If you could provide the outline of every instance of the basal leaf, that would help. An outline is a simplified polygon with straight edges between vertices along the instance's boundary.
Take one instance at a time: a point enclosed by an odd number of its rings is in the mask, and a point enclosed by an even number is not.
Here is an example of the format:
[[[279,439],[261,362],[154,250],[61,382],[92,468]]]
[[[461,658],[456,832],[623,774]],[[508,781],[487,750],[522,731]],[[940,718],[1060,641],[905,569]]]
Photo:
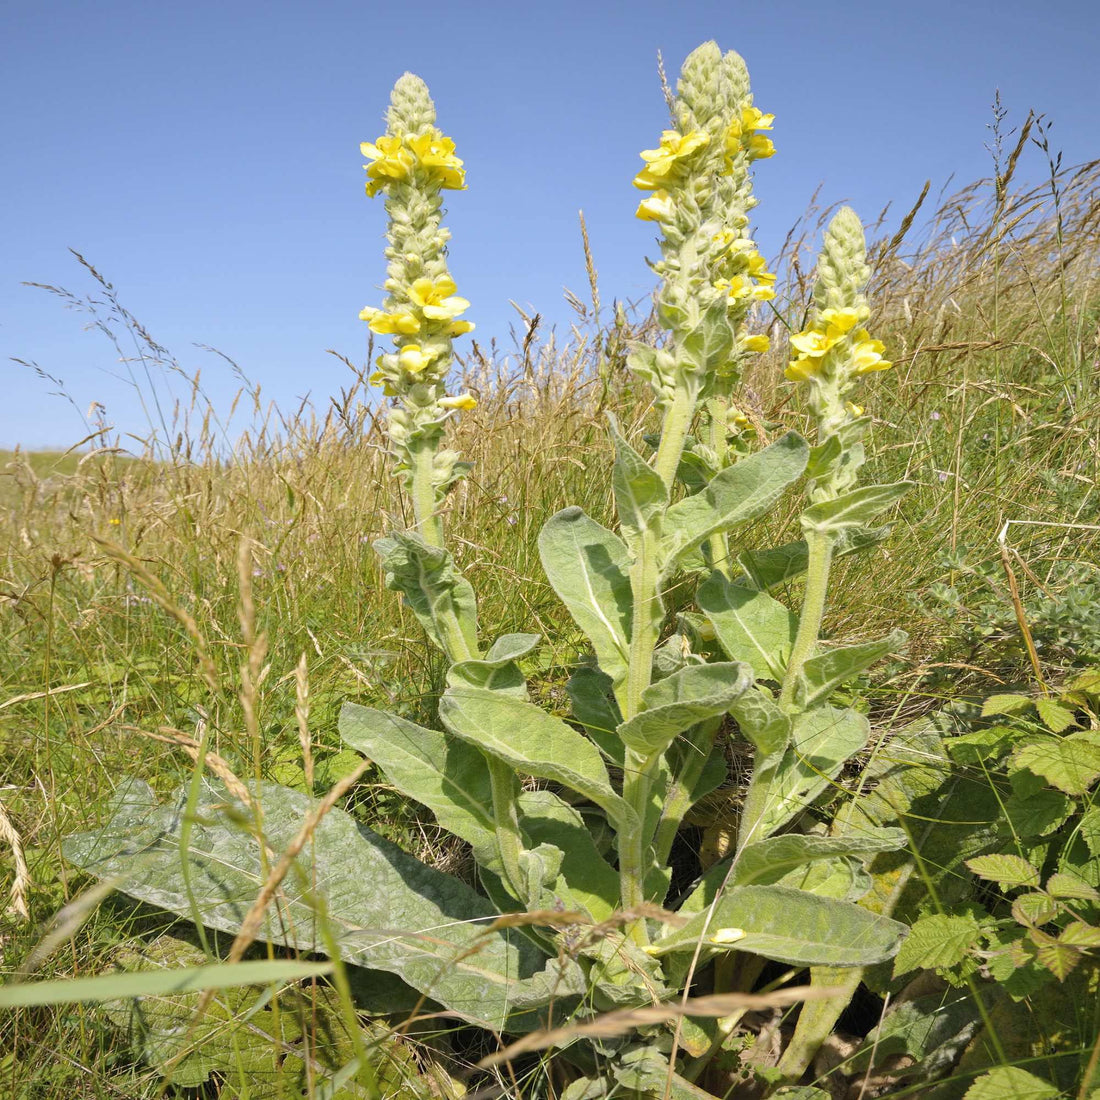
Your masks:
[[[677,736],[699,722],[725,713],[731,705],[751,684],[752,672],[748,665],[732,663],[714,663],[706,665],[689,666],[653,684],[642,692],[642,701],[645,709],[619,727],[618,734],[627,746],[647,756],[664,751]]]
[[[665,514],[662,535],[662,569],[667,572],[677,560],[699,545],[712,534],[725,531],[759,516],[774,504],[788,487],[803,474],[810,449],[797,433],[790,432],[771,445],[723,470],[700,493],[686,498],[670,507]]]
[[[600,667],[618,684],[625,677],[629,662],[629,639],[631,630],[632,606],[628,552],[622,540],[587,516],[580,508],[570,507],[558,512],[547,521],[539,536],[540,557],[549,582],[576,622],[591,641]]]
[[[826,651],[805,661],[796,694],[796,702],[806,710],[828,698],[836,688],[891,652],[896,652],[904,646],[909,637],[904,631],[896,630],[883,639]]]
[[[324,943],[311,893],[324,896],[327,920],[345,961],[396,974],[464,1019],[499,1030],[510,1014],[583,991],[583,978],[571,962],[559,967],[516,930],[486,931],[498,910],[463,882],[427,866],[334,808],[321,820],[266,915],[260,938],[307,952],[322,951]],[[156,806],[150,789],[134,781],[112,820],[100,829],[68,838],[62,850],[70,861],[101,878],[122,877],[126,894],[189,919],[193,908],[181,867],[179,833],[187,790],[171,804]],[[266,878],[259,847],[251,831],[252,815],[219,786],[204,789],[189,841],[190,888],[205,925],[235,934]],[[287,849],[313,805],[306,795],[266,783],[260,790],[265,840],[274,853]]]
[[[685,926],[654,944],[657,954],[673,951],[693,951],[701,937],[704,947],[751,952],[790,965],[864,966],[892,958],[906,934],[905,926],[853,904],[778,885],[753,885],[728,888],[714,906],[694,915]]]
[[[731,583],[716,571],[699,587],[696,598],[698,606],[707,616],[725,653],[731,660],[748,662],[759,678],[782,679],[797,629],[799,619],[782,604],[763,592]]]
[[[520,774],[551,780],[584,795],[603,808],[620,828],[635,822],[636,817],[626,802],[614,792],[605,766],[597,748],[569,725],[530,703],[482,689],[469,688],[460,690],[450,689],[440,698],[439,717],[452,733],[506,763]]]
[[[612,680],[607,674],[592,666],[580,666],[574,670],[565,687],[571,701],[573,718],[583,725],[591,738],[610,760],[621,766],[624,760],[624,747],[616,732],[622,720],[620,711],[612,693]]]

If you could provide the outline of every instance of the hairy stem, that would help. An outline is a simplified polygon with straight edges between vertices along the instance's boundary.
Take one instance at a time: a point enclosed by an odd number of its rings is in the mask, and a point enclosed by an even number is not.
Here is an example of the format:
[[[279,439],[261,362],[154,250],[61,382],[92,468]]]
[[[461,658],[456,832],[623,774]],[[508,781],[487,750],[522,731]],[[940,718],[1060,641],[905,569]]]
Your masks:
[[[412,464],[410,494],[412,499],[416,530],[428,545],[439,548],[444,545],[442,520],[437,511],[436,493],[433,481],[433,464],[436,452],[434,442],[421,438],[411,448]]]
[[[521,904],[526,905],[528,901],[520,866],[520,854],[523,849],[517,810],[517,779],[509,765],[498,759],[486,755],[489,767],[495,828],[497,843],[504,871],[505,884],[513,895]]]
[[[817,644],[824,615],[834,541],[830,534],[812,530],[807,532],[808,558],[807,579],[798,629],[784,678],[779,703],[784,706],[792,703],[798,678],[806,661],[811,657]]]

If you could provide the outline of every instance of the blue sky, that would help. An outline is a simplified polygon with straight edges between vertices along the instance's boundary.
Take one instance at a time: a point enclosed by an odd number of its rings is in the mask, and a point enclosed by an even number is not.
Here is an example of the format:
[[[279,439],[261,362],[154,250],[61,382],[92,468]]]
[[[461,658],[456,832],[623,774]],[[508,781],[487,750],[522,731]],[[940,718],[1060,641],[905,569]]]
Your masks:
[[[146,421],[107,341],[54,297],[20,284],[27,279],[87,292],[90,282],[67,250],[77,249],[115,284],[122,301],[187,369],[199,368],[216,404],[225,410],[238,383],[224,362],[195,345],[211,345],[230,357],[284,409],[308,394],[321,408],[351,377],[327,347],[362,361],[367,338],[357,310],[381,300],[383,204],[365,199],[359,142],[377,137],[391,84],[406,69],[425,77],[468,171],[468,191],[448,194],[452,268],[482,342],[506,338],[514,300],[562,325],[571,319],[561,288],[587,292],[576,212],[585,210],[604,300],[644,297],[654,281],[642,258],[654,251],[652,227],[632,217],[639,195],[630,185],[640,149],[653,146],[666,117],[654,66],[660,48],[672,77],[686,53],[708,37],[744,55],[758,106],[775,114],[776,157],[757,166],[757,240],[765,254],[774,251],[819,184],[823,201],[848,200],[869,220],[891,200],[903,214],[927,179],[964,183],[988,173],[990,104],[996,87],[1018,123],[1032,107],[1053,119],[1052,142],[1072,164],[1100,156],[1100,86],[1094,78],[1100,7],[1094,0],[971,2],[771,2],[502,3],[245,2],[13,2],[0,6],[0,127],[5,166],[0,178],[0,446],[66,446],[86,434],[81,415],[13,357],[34,361],[63,382],[80,411],[99,399],[116,429],[144,434]],[[1037,180],[1046,169],[1036,150],[1021,171]]]

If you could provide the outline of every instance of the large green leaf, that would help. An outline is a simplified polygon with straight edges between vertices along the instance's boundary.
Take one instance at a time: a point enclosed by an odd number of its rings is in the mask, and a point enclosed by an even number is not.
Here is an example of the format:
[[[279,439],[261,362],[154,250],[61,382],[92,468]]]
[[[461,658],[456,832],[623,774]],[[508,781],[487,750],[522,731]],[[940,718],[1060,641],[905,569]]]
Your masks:
[[[470,844],[479,863],[496,873],[500,872],[495,833],[490,775],[485,758],[475,747],[459,739],[436,730],[430,730],[388,713],[346,702],[340,712],[338,727],[343,742],[373,761],[397,790],[430,809],[441,826]]]
[[[325,942],[312,893],[324,898],[327,924],[346,961],[396,974],[464,1019],[499,1030],[511,1014],[583,991],[583,980],[577,967],[548,959],[517,930],[487,931],[485,925],[498,915],[495,908],[463,882],[421,863],[335,807],[321,820],[266,914],[260,937],[304,952],[323,951]],[[148,785],[133,780],[105,827],[66,839],[62,850],[70,861],[100,878],[120,877],[125,893],[188,919],[194,910],[182,869],[179,833],[186,802],[186,789],[170,804],[158,806]],[[204,788],[189,840],[190,892],[206,926],[236,933],[266,878],[250,814],[220,786]],[[313,805],[307,795],[266,783],[259,791],[265,840],[274,853],[287,849]]]
[[[628,547],[633,551],[645,532],[656,525],[668,504],[668,492],[662,478],[623,437],[614,416],[608,412],[609,427],[616,453],[612,476],[612,485],[620,527]]]
[[[748,662],[760,678],[782,679],[797,630],[798,618],[787,608],[764,592],[731,583],[717,571],[701,585],[697,593],[697,604],[711,622],[723,650],[731,660]]]
[[[721,471],[702,492],[684,499],[668,509],[663,522],[662,541],[663,570],[667,571],[680,558],[699,545],[712,534],[725,531],[761,515],[776,502],[786,489],[803,474],[809,452],[806,441],[791,431],[771,445]]]
[[[765,758],[775,756],[788,746],[792,729],[792,718],[758,687],[747,691],[736,700],[729,711],[737,722],[740,733],[753,744],[758,753],[757,765]]]
[[[715,663],[689,666],[653,684],[644,690],[641,698],[645,709],[619,727],[618,733],[625,745],[646,756],[664,751],[677,736],[699,722],[725,713],[731,705],[752,683],[752,671],[748,665],[735,663]]]
[[[451,732],[511,766],[518,773],[557,782],[589,798],[604,809],[619,828],[636,824],[636,816],[626,802],[614,792],[603,760],[597,748],[569,725],[530,703],[484,689],[465,688],[460,690],[450,689],[442,696],[439,706],[440,718]]]
[[[804,665],[796,690],[796,703],[804,709],[808,709],[817,703],[826,700],[836,688],[888,654],[900,650],[907,643],[908,635],[903,630],[895,630],[885,638],[870,642],[829,650],[807,660]]]
[[[915,484],[904,481],[892,484],[865,486],[845,494],[835,499],[814,505],[802,512],[801,522],[804,529],[833,535],[842,530],[864,527],[870,520],[895,503]]]
[[[905,925],[874,914],[854,904],[779,885],[752,885],[728,888],[714,906],[694,915],[686,925],[653,945],[659,955],[671,951],[694,951],[700,939],[704,947],[750,952],[791,965],[863,966],[883,961],[894,956],[907,932]]]
[[[476,599],[472,587],[457,569],[449,552],[443,549],[429,546],[420,536],[412,532],[396,532],[389,537],[376,540],[374,548],[382,563],[387,587],[400,592],[427,634],[438,647],[447,651],[446,638],[453,632],[457,632],[471,652],[477,652]]]
[[[746,798],[742,821],[741,844],[763,840],[774,833],[809,805],[839,773],[845,762],[866,745],[870,735],[870,724],[865,717],[852,710],[819,707],[793,717],[791,743],[781,758],[769,757],[756,766]]]
[[[631,630],[632,604],[628,552],[622,540],[589,517],[579,507],[569,507],[558,512],[547,521],[539,535],[539,551],[544,570],[550,583],[578,625],[591,641],[600,667],[611,676],[617,686],[625,677],[629,664],[629,639]]]

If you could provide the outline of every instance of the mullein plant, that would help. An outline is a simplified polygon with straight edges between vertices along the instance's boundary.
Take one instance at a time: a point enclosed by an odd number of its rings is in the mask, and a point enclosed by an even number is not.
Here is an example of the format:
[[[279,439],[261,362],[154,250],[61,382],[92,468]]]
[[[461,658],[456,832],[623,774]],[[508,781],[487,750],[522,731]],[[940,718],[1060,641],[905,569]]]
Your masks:
[[[870,738],[867,718],[830,702],[833,690],[903,643],[904,635],[838,648],[820,644],[831,561],[883,537],[869,522],[899,498],[907,485],[858,486],[868,417],[849,400],[861,375],[890,366],[867,331],[865,246],[857,216],[843,209],[829,225],[808,325],[794,337],[788,377],[801,387],[815,422],[813,445],[793,432],[754,450],[734,404],[743,364],[767,342],[750,331],[752,304],[771,298],[774,280],[748,234],[752,162],[772,155],[771,117],[755,108],[742,58],[707,42],[688,57],[679,81],[673,121],[634,182],[647,193],[637,213],[661,229],[657,316],[667,335],[660,347],[635,346],[628,365],[651,385],[662,423],[651,458],[639,452],[610,418],[616,532],[569,506],[547,519],[538,541],[545,576],[591,643],[592,654],[569,679],[570,718],[546,712],[530,700],[522,663],[541,641],[536,634],[507,634],[483,647],[473,589],[446,548],[441,504],[463,466],[444,444],[447,421],[473,399],[446,393],[452,339],[470,327],[446,265],[447,232],[440,227],[441,191],[464,187],[464,173],[421,80],[406,74],[394,88],[386,135],[366,146],[369,194],[384,194],[389,217],[387,299],[362,316],[395,346],[380,356],[376,378],[392,401],[388,430],[396,469],[413,503],[414,526],[377,542],[388,585],[401,593],[448,665],[435,730],[374,708],[346,704],[339,719],[342,739],[374,762],[392,787],[431,810],[441,826],[468,843],[479,870],[479,889],[429,867],[331,807],[311,835],[311,863],[287,878],[262,934],[275,943],[319,947],[398,982],[383,998],[396,1011],[409,987],[455,1016],[501,1032],[515,1033],[612,1009],[646,1006],[703,987],[722,994],[752,991],[767,959],[836,980],[893,956],[907,930],[863,900],[873,884],[864,863],[905,843],[902,831],[821,809],[844,799],[839,773]],[[104,876],[125,870],[127,892],[232,931],[263,878],[264,850],[286,848],[311,806],[306,795],[265,783],[262,843],[242,828],[224,789],[213,787],[192,822],[181,871],[181,802],[157,809],[148,790],[130,787],[106,829],[68,841],[70,859]],[[667,1082],[698,1078],[728,1031],[681,1021],[674,1043],[660,1024],[598,1050],[573,1041],[562,1052],[577,1079],[570,1096],[663,1095]],[[754,758],[733,850],[677,898],[670,893],[672,846],[691,807],[728,781],[723,733],[750,744]],[[770,511],[804,478],[809,501],[800,517],[803,538],[775,549],[729,549],[731,534]],[[701,557],[707,567],[694,611],[667,624],[662,593]],[[804,1026],[783,1075],[798,1079],[836,999]],[[806,574],[797,615],[770,593]],[[697,483],[686,496],[676,486],[690,454]],[[692,1054],[690,1068],[669,1063],[669,1049]]]

